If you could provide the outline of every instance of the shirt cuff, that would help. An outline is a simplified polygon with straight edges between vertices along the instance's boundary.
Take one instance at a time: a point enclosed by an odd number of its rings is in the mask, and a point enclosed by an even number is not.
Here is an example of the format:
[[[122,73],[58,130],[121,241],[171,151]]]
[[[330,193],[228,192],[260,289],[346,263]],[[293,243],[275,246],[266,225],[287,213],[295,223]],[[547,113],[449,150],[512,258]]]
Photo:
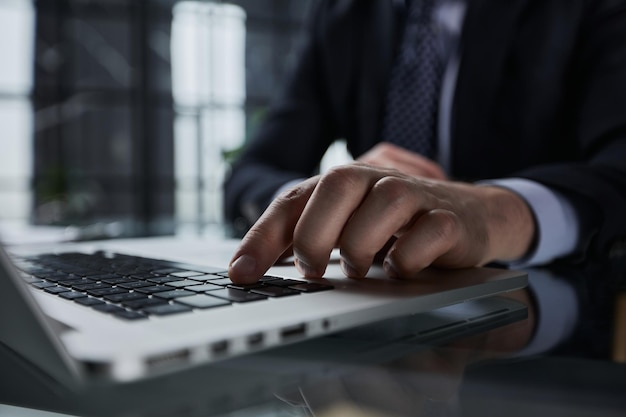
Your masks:
[[[520,178],[502,179],[479,182],[482,184],[499,186],[514,192],[523,198],[532,210],[536,223],[536,242],[534,248],[523,258],[514,262],[507,262],[508,265],[513,265],[517,267],[525,267],[546,264],[557,258],[572,254],[577,246],[579,235],[579,219],[572,205],[565,196],[537,182]]]

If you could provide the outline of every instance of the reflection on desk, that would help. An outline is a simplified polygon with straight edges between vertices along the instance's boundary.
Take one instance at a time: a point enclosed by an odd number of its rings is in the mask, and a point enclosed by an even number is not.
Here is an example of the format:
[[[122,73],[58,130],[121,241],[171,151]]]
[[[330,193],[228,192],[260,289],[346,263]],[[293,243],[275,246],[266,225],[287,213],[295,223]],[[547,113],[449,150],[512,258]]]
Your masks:
[[[70,392],[51,383],[9,351],[0,355],[0,403],[84,416],[311,416],[489,416],[516,415],[611,416],[624,415],[626,404],[622,391],[626,384],[626,366],[610,362],[612,280],[614,269],[603,275],[597,269],[590,274],[570,270],[545,269],[529,271],[531,289],[512,293],[508,296],[531,303],[528,318],[465,337],[453,339],[444,345],[415,345],[400,357],[363,355],[364,350],[384,348],[391,340],[380,332],[372,333],[369,339],[349,333],[318,339],[138,383],[115,386],[92,387],[80,392]]]

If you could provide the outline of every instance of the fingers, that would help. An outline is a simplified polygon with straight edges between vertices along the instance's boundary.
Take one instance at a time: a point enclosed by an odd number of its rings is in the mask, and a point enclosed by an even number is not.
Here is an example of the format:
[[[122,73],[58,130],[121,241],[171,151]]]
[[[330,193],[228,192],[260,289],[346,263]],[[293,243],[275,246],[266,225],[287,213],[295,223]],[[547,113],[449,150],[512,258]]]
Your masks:
[[[435,209],[422,214],[409,229],[399,237],[388,253],[383,263],[383,267],[390,278],[407,279],[415,278],[420,271],[434,263],[441,263],[452,265],[463,265],[462,257],[465,252],[465,233],[460,220],[454,212],[443,209]]]
[[[316,177],[302,183],[279,197],[245,236],[229,267],[229,277],[236,283],[253,283],[260,277],[292,246],[296,266],[305,277],[319,277],[324,274],[333,248],[340,247],[343,269],[347,276],[357,278],[365,276],[378,253],[392,240],[396,239],[385,256],[383,266],[391,278],[414,278],[418,272],[432,264],[447,267],[464,267],[475,266],[489,259],[485,207],[475,187],[449,182],[433,181],[357,163],[333,169],[322,177]]]
[[[321,277],[324,273],[333,247],[339,247],[343,270],[348,277],[360,278],[366,275],[376,255],[394,236],[399,236],[385,258],[385,266],[390,276],[398,278],[413,278],[420,271],[435,262],[447,265],[458,265],[472,261],[462,259],[466,251],[467,233],[462,222],[454,212],[443,207],[449,206],[428,188],[436,187],[436,183],[417,181],[409,177],[394,175],[362,165],[337,168],[319,180],[296,225],[293,237],[293,245],[296,266],[305,277]]]
[[[344,228],[371,190],[372,186],[381,178],[390,175],[388,171],[374,169],[362,164],[354,164],[333,169],[321,178],[315,178],[297,186],[281,196],[274,202],[246,235],[229,268],[229,276],[234,282],[243,283],[255,282],[292,244],[296,267],[306,277],[321,277],[324,273],[332,250],[336,247]],[[396,228],[392,226],[379,246],[369,250],[372,257],[393,234]],[[367,216],[360,216],[364,219],[359,223],[368,223]]]
[[[365,199],[349,220],[344,228],[339,241],[339,245],[341,252],[342,267],[346,275],[353,278],[360,278],[366,275],[377,254],[389,241],[392,237],[412,223],[425,206],[432,206],[431,195],[415,193],[415,186],[409,179],[394,177],[384,177],[376,182]]]
[[[381,173],[363,165],[350,165],[334,169],[323,177],[319,182],[300,218],[294,231],[293,242],[296,267],[306,277],[320,277],[324,274],[332,249],[336,247],[345,226],[361,204],[365,196],[369,193],[373,183],[380,178]]]
[[[284,193],[276,199],[244,237],[229,266],[229,276],[234,283],[252,283],[257,281],[289,248],[292,242],[293,231],[304,208],[314,189],[318,179],[314,177],[304,182]]]

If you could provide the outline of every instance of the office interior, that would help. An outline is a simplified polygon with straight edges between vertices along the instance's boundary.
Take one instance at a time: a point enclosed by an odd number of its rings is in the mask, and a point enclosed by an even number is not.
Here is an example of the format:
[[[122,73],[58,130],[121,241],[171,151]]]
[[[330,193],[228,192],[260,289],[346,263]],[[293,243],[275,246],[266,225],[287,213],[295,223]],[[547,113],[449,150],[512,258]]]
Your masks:
[[[0,218],[9,231],[26,224],[59,229],[66,239],[83,239],[184,234],[200,235],[222,230],[221,185],[229,164],[260,122],[294,57],[310,1],[269,0],[211,1],[150,0],[146,1],[109,0],[93,1],[69,0],[37,1],[5,0],[0,5],[2,68],[0,72],[0,116],[3,125],[0,182]]]
[[[9,245],[175,236],[208,239],[233,237],[222,215],[222,183],[232,161],[257,128],[295,59],[311,0],[0,0],[0,240]],[[340,376],[315,373],[315,379],[277,392],[254,391],[201,400],[207,369],[150,381],[146,387],[132,386],[126,394],[147,403],[151,400],[145,390],[172,390],[186,403],[144,410],[130,400],[133,410],[111,409],[120,415],[180,416],[388,416],[523,416],[617,416],[625,414],[626,360],[626,265],[618,264],[582,271],[558,267],[549,275],[572,286],[582,308],[569,338],[530,355],[496,354],[476,364],[455,345],[448,356],[445,346],[421,347],[414,355],[387,368],[372,365],[352,367],[323,363],[324,370],[337,366],[346,372]],[[37,392],[28,392],[15,403],[0,404],[0,415],[47,417],[77,415],[72,408],[45,409],[51,392],[27,406]],[[321,170],[350,159],[340,142],[326,154]],[[323,411],[311,412],[303,392],[326,391]],[[257,360],[301,357],[280,349]],[[427,365],[442,360],[449,361],[441,375]],[[474,344],[460,349],[481,356],[486,348]],[[387,383],[398,389],[384,401],[368,394],[393,391]],[[7,372],[22,372],[14,362],[2,360]],[[446,386],[441,390],[423,389],[439,382]],[[112,397],[123,395],[118,387],[106,392]],[[239,403],[244,393],[252,399],[250,403]],[[508,338],[506,331],[495,336]]]

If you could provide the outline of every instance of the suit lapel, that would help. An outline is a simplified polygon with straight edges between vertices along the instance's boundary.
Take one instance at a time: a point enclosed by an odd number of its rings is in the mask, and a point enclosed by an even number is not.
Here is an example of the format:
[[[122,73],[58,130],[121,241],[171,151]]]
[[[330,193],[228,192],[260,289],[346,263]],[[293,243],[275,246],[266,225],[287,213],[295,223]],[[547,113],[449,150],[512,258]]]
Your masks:
[[[464,173],[470,165],[476,165],[475,159],[485,152],[498,152],[498,148],[507,144],[488,130],[492,123],[490,118],[494,114],[493,110],[497,103],[497,95],[502,79],[505,62],[516,32],[521,14],[530,0],[470,0],[463,31],[461,65],[459,70],[453,107],[451,131],[452,137],[452,153],[454,174]]]

